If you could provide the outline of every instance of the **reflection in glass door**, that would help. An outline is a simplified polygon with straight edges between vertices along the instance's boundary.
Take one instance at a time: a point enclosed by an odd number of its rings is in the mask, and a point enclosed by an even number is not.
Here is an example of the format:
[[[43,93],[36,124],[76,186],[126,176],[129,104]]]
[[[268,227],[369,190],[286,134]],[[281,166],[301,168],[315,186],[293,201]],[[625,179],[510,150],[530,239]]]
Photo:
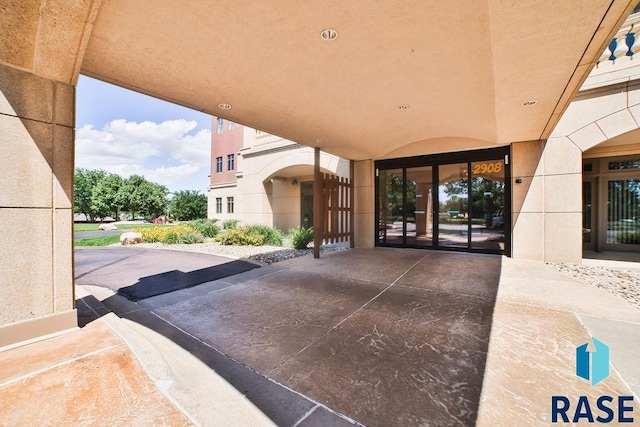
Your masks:
[[[379,171],[378,183],[379,193],[378,195],[379,213],[378,236],[379,242],[383,244],[402,245],[404,238],[404,196],[403,169],[391,169]]]
[[[301,226],[306,227],[313,227],[313,182],[302,182],[300,187],[301,189]]]
[[[438,246],[443,247],[447,247],[468,248],[468,234],[469,230],[468,223],[468,163],[459,163],[455,164],[440,165],[438,169],[439,183],[438,191],[439,199],[438,221],[439,225]]]
[[[616,245],[640,245],[640,179],[621,179],[617,180],[608,180],[607,185],[607,204],[608,208],[607,223],[606,243]]]
[[[377,245],[421,248],[452,249],[490,253],[509,253],[510,210],[508,149],[496,149],[481,152],[448,154],[400,159],[384,159],[376,162],[377,187],[376,216],[378,223]]]
[[[423,166],[425,167],[406,168],[406,209],[407,215],[406,222],[406,244],[413,246],[433,246],[433,187],[432,166]]]
[[[471,248],[478,249],[505,250],[505,218],[504,214],[505,202],[505,176],[503,160],[488,160],[490,161],[471,162],[471,207],[470,211],[471,229]]]
[[[594,217],[593,213],[593,202],[594,198],[593,195],[594,186],[592,181],[584,181],[583,184],[582,204],[583,212],[582,224],[583,236],[583,246],[589,249],[593,249],[594,237],[592,230],[594,229],[593,224]]]

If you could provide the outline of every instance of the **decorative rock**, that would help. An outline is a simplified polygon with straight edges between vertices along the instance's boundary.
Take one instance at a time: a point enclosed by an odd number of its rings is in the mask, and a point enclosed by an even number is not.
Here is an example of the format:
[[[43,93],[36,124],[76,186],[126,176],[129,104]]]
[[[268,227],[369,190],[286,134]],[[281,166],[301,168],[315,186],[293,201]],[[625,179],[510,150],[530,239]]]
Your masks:
[[[640,273],[632,271],[614,269],[604,267],[565,263],[566,264],[558,264],[550,263],[548,264],[561,272],[606,290],[626,300],[640,309]]]
[[[245,246],[223,245],[217,242],[208,241],[208,242],[192,244],[165,244],[157,242],[155,243],[142,243],[141,246],[147,248],[203,253],[219,256],[229,257],[237,259],[246,258],[264,264],[270,264],[301,256],[309,255],[313,252],[312,248],[300,250],[285,247],[265,245],[263,246]],[[336,245],[327,245],[321,247],[321,253],[347,250],[347,247]]]
[[[110,231],[117,230],[117,227],[113,224],[102,223],[98,228],[98,230],[105,231]]]
[[[142,243],[142,234],[137,232],[126,232],[121,234],[120,239],[121,245],[130,245],[140,243]]]

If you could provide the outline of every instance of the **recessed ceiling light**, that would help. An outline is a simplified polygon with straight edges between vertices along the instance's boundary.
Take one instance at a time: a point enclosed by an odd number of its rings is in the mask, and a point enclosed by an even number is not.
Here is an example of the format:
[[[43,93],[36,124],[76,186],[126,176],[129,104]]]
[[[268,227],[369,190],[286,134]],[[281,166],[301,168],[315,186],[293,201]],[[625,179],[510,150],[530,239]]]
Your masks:
[[[530,101],[526,101],[522,103],[522,106],[531,106],[536,104],[538,102],[534,100],[528,100]]]
[[[320,34],[321,38],[328,41],[333,40],[337,37],[337,33],[335,30],[329,29],[324,29]]]
[[[231,105],[226,103],[220,103],[219,106],[220,109],[225,110],[231,109]]]
[[[409,106],[405,104],[401,104],[403,105],[399,105],[398,108],[398,109],[402,110],[405,110],[409,108]]]

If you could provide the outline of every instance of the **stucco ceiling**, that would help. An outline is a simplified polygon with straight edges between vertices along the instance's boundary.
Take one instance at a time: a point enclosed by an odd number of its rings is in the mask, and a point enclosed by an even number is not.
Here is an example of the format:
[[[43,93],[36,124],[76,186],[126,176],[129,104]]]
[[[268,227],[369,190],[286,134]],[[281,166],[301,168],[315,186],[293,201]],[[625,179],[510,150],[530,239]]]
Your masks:
[[[357,159],[393,157],[496,146],[545,138],[609,41],[634,4],[627,1],[593,0],[569,1],[549,0],[527,1],[504,0],[462,1],[393,0],[367,1],[248,1],[102,0],[85,50],[81,73],[212,114],[348,158]],[[327,42],[319,36],[324,29],[335,29],[338,38]],[[229,111],[218,108],[221,102],[233,105]],[[522,103],[533,100],[535,105],[524,107]]]

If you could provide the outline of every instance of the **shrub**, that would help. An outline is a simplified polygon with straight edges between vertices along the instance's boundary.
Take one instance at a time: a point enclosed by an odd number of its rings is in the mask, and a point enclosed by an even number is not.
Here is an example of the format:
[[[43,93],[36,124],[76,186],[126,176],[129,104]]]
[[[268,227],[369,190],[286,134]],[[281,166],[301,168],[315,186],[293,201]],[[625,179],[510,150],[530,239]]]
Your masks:
[[[224,230],[233,229],[237,227],[239,221],[236,219],[229,219],[223,221],[223,228]]]
[[[178,232],[174,231],[176,230],[172,230],[164,234],[163,238],[161,240],[162,243],[169,244],[178,244],[181,236]]]
[[[294,249],[303,249],[307,248],[309,244],[313,241],[313,227],[300,227],[297,229],[290,229],[290,235]]]
[[[640,231],[634,232],[628,231],[624,231],[617,234],[615,238],[616,243],[623,244],[640,244]]]
[[[180,242],[182,236],[186,234],[194,234],[198,235],[200,234],[197,229],[187,224],[180,224],[182,225],[170,226],[161,226],[135,229],[135,231],[141,233],[143,238],[143,242],[151,243],[158,242],[169,244],[175,244]]]
[[[179,243],[183,244],[187,244],[202,243],[204,240],[202,235],[197,233],[185,233],[181,235],[179,239]]]
[[[214,238],[220,231],[219,227],[216,224],[217,220],[212,219],[210,220],[198,220],[189,222],[188,224],[197,230],[204,237]]]
[[[221,232],[216,236],[216,240],[225,245],[249,245],[258,246],[263,245],[265,241],[265,237],[257,231],[245,226],[243,227],[239,227],[227,229]]]
[[[282,246],[283,240],[283,235],[282,231],[277,228],[264,225],[252,225],[248,227],[250,231],[254,231],[258,233],[264,237],[264,245]]]

